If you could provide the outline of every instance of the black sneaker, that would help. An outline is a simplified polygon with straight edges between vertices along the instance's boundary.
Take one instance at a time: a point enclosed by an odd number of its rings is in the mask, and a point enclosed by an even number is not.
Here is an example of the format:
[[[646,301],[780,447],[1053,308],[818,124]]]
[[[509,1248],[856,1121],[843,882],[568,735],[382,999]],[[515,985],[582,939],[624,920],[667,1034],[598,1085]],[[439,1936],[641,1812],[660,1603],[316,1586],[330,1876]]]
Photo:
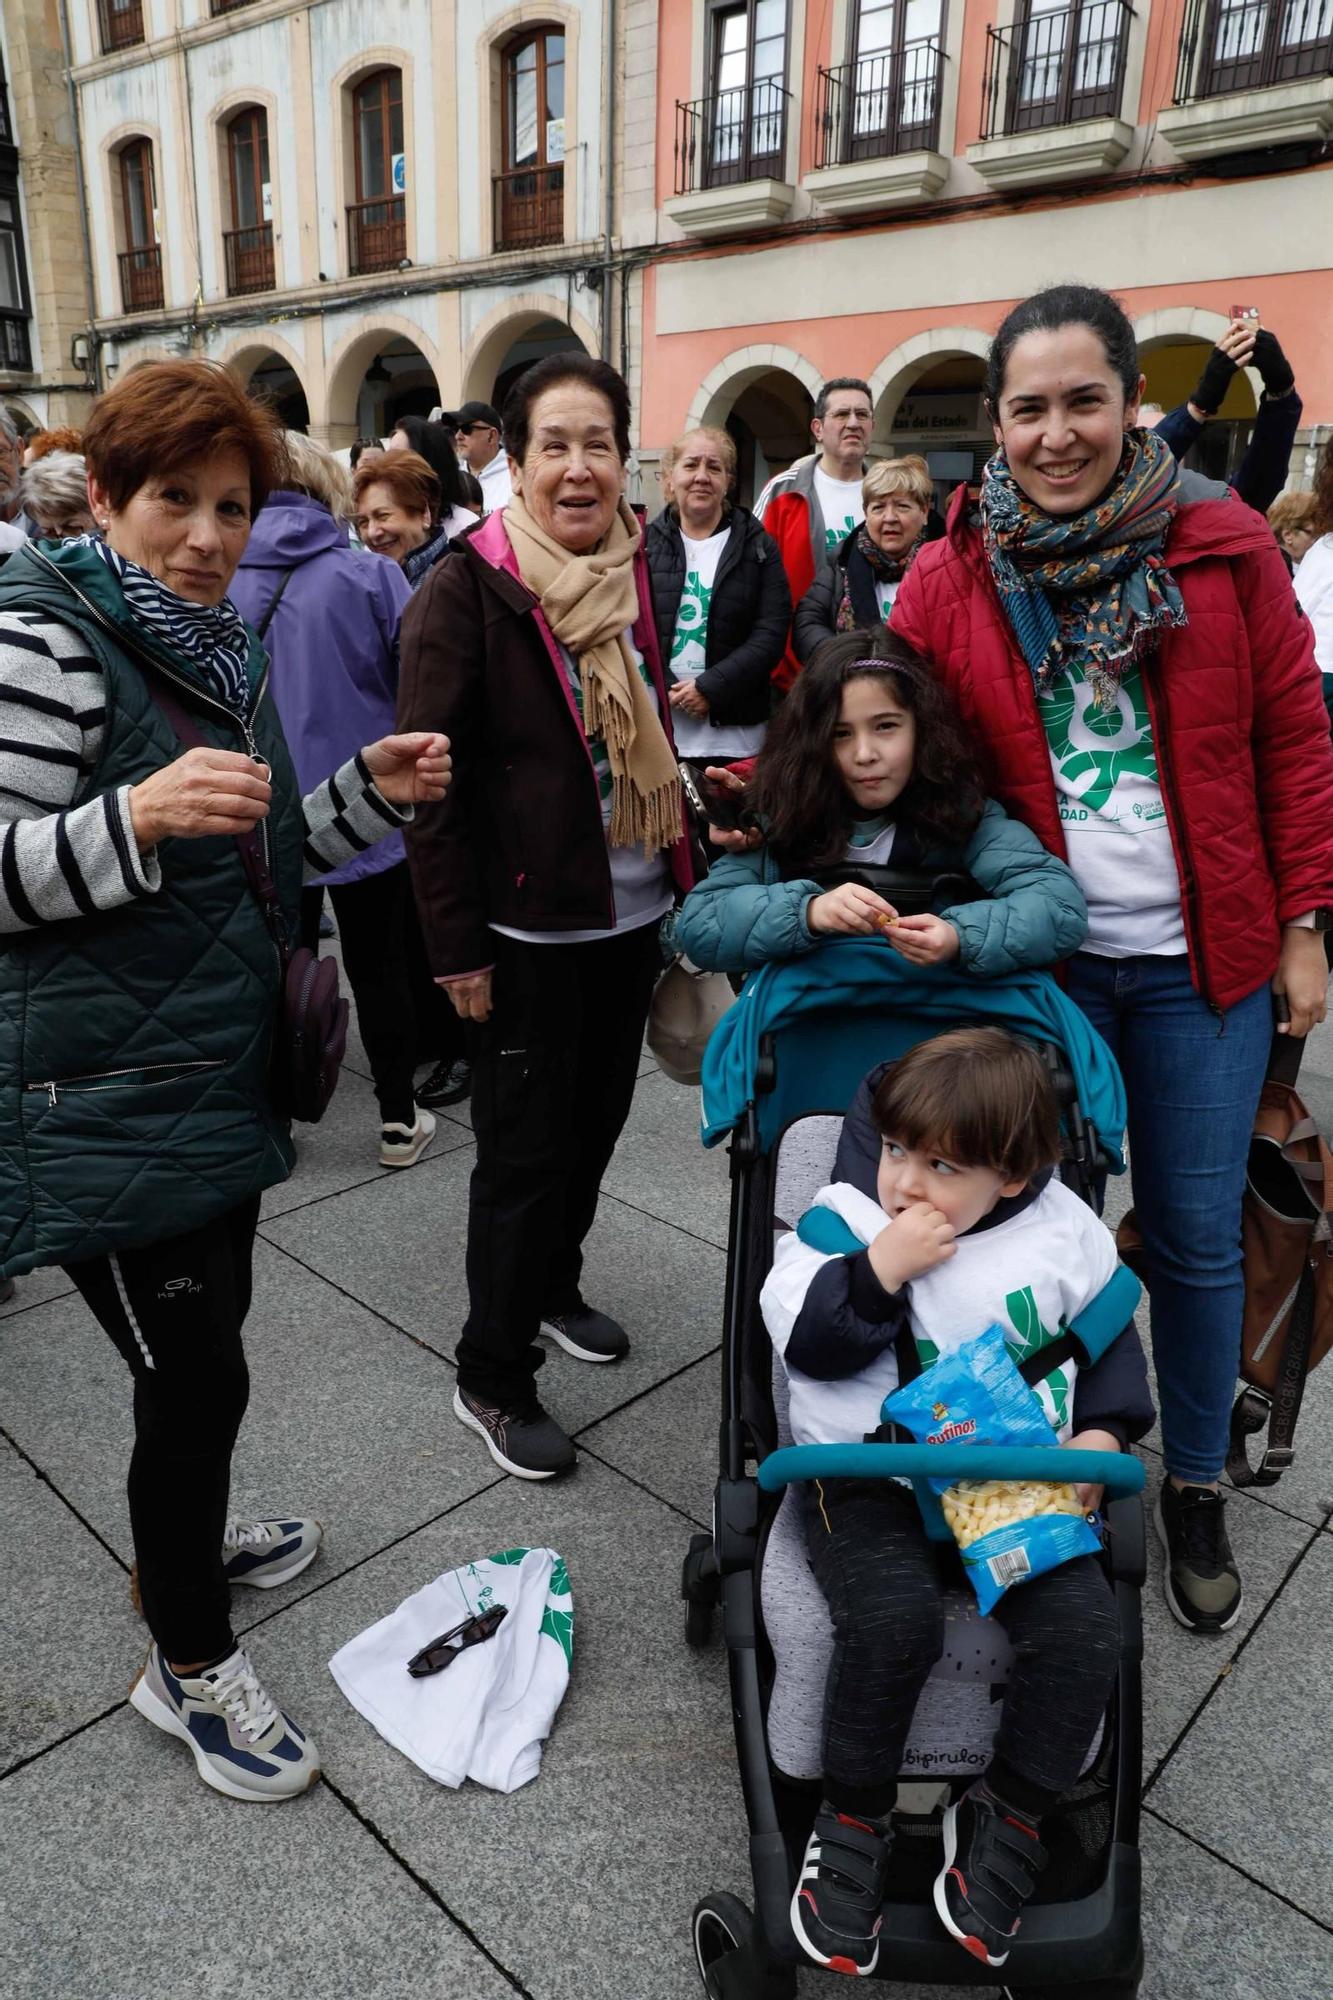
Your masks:
[[[891,1840],[873,1824],[839,1812],[826,1803],[816,1817],[789,1913],[795,1937],[811,1961],[827,1969],[856,1976],[870,1976],[877,1965],[883,1900]]]
[[[422,1084],[415,1089],[414,1094],[417,1104],[423,1108],[437,1109],[463,1101],[471,1095],[472,1075],[470,1062],[462,1058],[445,1058],[436,1064]]]
[[[1223,1496],[1209,1487],[1187,1485],[1178,1489],[1164,1476],[1154,1512],[1155,1524],[1167,1557],[1163,1580],[1165,1600],[1178,1623],[1197,1633],[1220,1633],[1235,1625],[1242,1604],[1242,1587],[1225,1529]]]
[[[610,1317],[583,1304],[570,1313],[544,1315],[538,1335],[552,1340],[577,1359],[595,1363],[606,1363],[620,1360],[628,1354],[630,1345],[624,1329]]]
[[[1001,1803],[981,1779],[943,1814],[944,1865],[934,1885],[934,1905],[946,1929],[979,1961],[995,1968],[1005,1962],[1024,1908],[1048,1859],[1035,1822]]]
[[[459,1421],[482,1436],[494,1461],[504,1470],[525,1480],[547,1480],[572,1470],[576,1463],[576,1450],[565,1432],[535,1399],[523,1406],[506,1410],[456,1388],[452,1408]]]

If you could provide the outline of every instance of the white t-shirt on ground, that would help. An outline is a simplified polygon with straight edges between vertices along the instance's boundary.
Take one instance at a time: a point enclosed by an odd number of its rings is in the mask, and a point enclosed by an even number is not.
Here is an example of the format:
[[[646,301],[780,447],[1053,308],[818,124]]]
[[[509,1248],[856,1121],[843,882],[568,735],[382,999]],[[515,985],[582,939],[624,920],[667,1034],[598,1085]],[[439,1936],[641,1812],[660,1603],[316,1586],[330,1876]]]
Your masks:
[[[687,570],[676,622],[669,669],[676,680],[696,679],[705,671],[710,601],[719,563],[731,533],[727,526],[702,541],[693,539],[680,530]],[[710,717],[697,718],[673,707],[671,718],[676,750],[681,757],[726,761],[754,756],[763,745],[766,725],[715,725]]]
[[[1138,667],[1124,675],[1115,708],[1098,711],[1092,691],[1078,666],[1070,665],[1063,678],[1037,699],[1049,749],[1069,863],[1087,902],[1090,928],[1083,950],[1108,957],[1182,954],[1187,950],[1179,879],[1161,790],[1150,716]]]
[[[864,522],[864,509],[861,490],[862,482],[859,476],[853,481],[833,480],[817,462],[814,471],[814,487],[824,524],[827,550],[833,555],[851,530]]]
[[[1329,534],[1312,543],[1294,574],[1295,593],[1314,629],[1316,661],[1324,675],[1333,677],[1333,534]]]

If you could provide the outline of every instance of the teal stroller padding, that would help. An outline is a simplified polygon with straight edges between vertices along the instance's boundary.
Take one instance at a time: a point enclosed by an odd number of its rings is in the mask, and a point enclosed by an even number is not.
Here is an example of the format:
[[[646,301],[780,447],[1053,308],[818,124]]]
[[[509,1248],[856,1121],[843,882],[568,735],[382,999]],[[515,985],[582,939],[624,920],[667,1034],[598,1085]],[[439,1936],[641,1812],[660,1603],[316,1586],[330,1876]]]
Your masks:
[[[978,979],[941,968],[913,969],[881,940],[844,939],[831,941],[796,960],[767,965],[751,978],[711,1036],[702,1065],[703,1144],[714,1146],[739,1122],[751,1100],[757,1101],[760,1144],[766,1151],[792,1119],[816,1110],[845,1109],[862,1079],[878,1064],[956,1026],[990,1024],[1058,1045],[1070,1065],[1079,1104],[1114,1172],[1123,1172],[1122,1143],[1126,1112],[1124,1087],[1114,1057],[1085,1016],[1046,972],[1024,972],[1002,982]],[[781,1035],[782,1049],[775,1087],[765,1094],[755,1088],[762,1039],[767,1034]]]

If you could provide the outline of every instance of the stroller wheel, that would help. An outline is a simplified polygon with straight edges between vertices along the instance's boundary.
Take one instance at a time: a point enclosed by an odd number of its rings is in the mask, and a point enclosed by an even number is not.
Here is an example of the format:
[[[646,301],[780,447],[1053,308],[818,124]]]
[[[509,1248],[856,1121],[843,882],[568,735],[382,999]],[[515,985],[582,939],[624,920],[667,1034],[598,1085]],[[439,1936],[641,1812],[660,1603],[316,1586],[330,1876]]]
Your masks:
[[[753,1935],[754,1920],[747,1906],[736,1897],[726,1892],[720,1892],[701,1901],[693,1911],[692,1928],[696,1958],[706,1994],[713,2000],[720,1990],[714,1976],[721,1963],[744,1950]]]

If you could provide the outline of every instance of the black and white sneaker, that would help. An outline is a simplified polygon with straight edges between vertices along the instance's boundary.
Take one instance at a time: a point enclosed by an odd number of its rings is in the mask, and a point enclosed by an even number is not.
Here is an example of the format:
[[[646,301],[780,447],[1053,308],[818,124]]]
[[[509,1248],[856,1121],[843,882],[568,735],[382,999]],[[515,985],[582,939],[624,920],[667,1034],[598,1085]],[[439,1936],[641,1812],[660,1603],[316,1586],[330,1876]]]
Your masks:
[[[576,1448],[560,1426],[535,1399],[517,1408],[504,1409],[456,1388],[452,1407],[458,1420],[483,1438],[494,1461],[504,1470],[520,1478],[531,1480],[549,1479],[571,1471],[577,1463]]]
[[[445,1058],[438,1062],[414,1092],[416,1104],[426,1109],[437,1110],[465,1100],[470,1096],[472,1085],[472,1074],[470,1062],[464,1058]]]
[[[1211,1634],[1227,1631],[1236,1623],[1242,1603],[1242,1585],[1225,1529],[1223,1496],[1209,1487],[1187,1485],[1179,1489],[1164,1477],[1154,1512],[1154,1521],[1167,1557],[1162,1584],[1167,1604],[1179,1624],[1196,1633]]]
[[[1037,1823],[1002,1803],[981,1779],[943,1814],[944,1864],[934,1886],[934,1905],[946,1929],[973,1957],[993,1968],[1004,1964],[1020,1924],[1022,1911],[1036,1887],[1036,1878],[1049,1859],[1040,1841]]]
[[[585,1305],[581,1305],[572,1312],[545,1315],[540,1323],[539,1336],[553,1341],[576,1359],[594,1363],[615,1362],[625,1357],[630,1351],[628,1336],[620,1325],[607,1315]]]
[[[789,1912],[793,1933],[810,1960],[826,1969],[855,1976],[870,1976],[877,1967],[882,1906],[890,1851],[890,1838],[874,1824],[839,1812],[826,1803],[816,1817]]]

